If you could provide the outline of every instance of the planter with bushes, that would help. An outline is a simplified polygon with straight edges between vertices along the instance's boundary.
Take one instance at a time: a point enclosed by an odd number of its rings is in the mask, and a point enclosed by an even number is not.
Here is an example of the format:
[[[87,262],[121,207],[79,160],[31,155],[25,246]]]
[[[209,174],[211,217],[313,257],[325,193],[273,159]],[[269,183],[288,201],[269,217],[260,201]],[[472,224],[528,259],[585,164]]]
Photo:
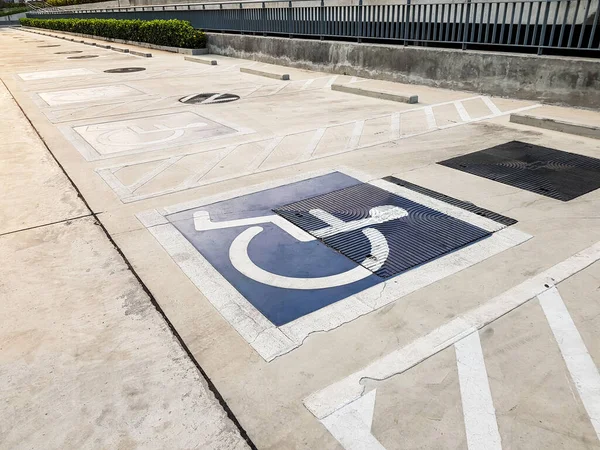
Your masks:
[[[206,36],[202,31],[194,29],[189,22],[178,20],[153,20],[149,21],[137,20],[97,19],[47,19],[23,18],[19,22],[24,26],[85,35],[134,44],[142,43],[151,44],[152,48],[163,48],[202,49],[206,47]]]

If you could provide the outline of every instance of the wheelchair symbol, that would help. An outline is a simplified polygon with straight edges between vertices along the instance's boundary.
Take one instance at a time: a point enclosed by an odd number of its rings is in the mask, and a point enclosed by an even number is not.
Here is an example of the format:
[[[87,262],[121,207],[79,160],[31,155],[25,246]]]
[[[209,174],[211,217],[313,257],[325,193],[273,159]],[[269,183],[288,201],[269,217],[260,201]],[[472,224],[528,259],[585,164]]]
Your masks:
[[[133,144],[127,139],[127,135],[131,136],[140,141],[139,145],[150,145],[163,143],[175,140],[181,137],[185,134],[186,130],[190,129],[206,127],[208,123],[196,122],[187,125],[171,127],[161,124],[156,124],[152,130],[145,130],[137,126],[128,126],[124,129],[113,129],[102,134],[97,137],[97,141],[103,145],[114,146],[130,146]],[[152,140],[143,140],[143,136],[151,136],[157,133],[165,133],[170,131],[170,135],[166,137],[158,137]],[[124,139],[123,134],[126,135]]]
[[[297,227],[278,215],[272,215],[218,222],[212,222],[208,211],[198,211],[194,213],[194,226],[197,231],[203,231],[245,226],[250,226],[236,237],[229,248],[229,257],[232,264],[237,270],[247,277],[263,284],[279,288],[305,290],[321,289],[341,286],[356,282],[369,276],[383,266],[389,256],[389,247],[385,237],[378,229],[368,227],[404,217],[408,215],[407,210],[391,205],[383,205],[370,209],[368,218],[346,222],[321,209],[309,210],[310,214],[329,225],[315,231],[310,234]],[[251,259],[248,253],[248,248],[253,238],[263,231],[262,227],[255,225],[269,223],[274,224],[300,242],[307,242],[366,227],[361,231],[370,242],[371,251],[367,258],[358,266],[345,272],[328,276],[311,278],[301,277],[290,277],[272,273],[257,266]]]

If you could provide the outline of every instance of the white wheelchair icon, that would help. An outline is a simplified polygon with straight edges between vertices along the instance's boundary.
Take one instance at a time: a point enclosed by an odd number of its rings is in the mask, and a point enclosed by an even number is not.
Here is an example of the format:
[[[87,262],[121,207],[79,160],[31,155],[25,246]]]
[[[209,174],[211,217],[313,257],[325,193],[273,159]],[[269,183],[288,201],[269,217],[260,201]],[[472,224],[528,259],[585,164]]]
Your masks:
[[[407,216],[406,209],[391,205],[383,205],[370,209],[368,218],[346,222],[321,209],[309,210],[310,214],[328,224],[328,226],[308,233],[278,215],[272,215],[218,222],[212,222],[208,211],[198,211],[194,213],[194,226],[197,231],[202,231],[244,226],[250,226],[236,237],[229,248],[229,257],[233,266],[240,272],[249,278],[264,284],[280,288],[306,290],[330,288],[353,283],[369,276],[382,267],[389,255],[389,248],[385,236],[378,230],[368,226],[379,224]],[[324,238],[365,227],[361,231],[369,241],[371,246],[371,251],[368,257],[358,266],[345,272],[328,276],[311,278],[299,277],[287,277],[267,271],[257,266],[250,258],[248,252],[248,247],[253,238],[264,230],[257,224],[273,223],[294,238],[301,242],[307,242],[320,238]]]
[[[148,145],[160,144],[178,139],[183,136],[188,129],[203,128],[209,124],[202,122],[196,122],[181,126],[172,127],[162,124],[158,124],[154,125],[154,129],[146,130],[140,127],[133,125],[121,128],[110,130],[98,136],[97,141],[103,145],[112,146],[132,146],[132,140],[137,140],[139,144]],[[165,136],[166,132],[169,135]]]

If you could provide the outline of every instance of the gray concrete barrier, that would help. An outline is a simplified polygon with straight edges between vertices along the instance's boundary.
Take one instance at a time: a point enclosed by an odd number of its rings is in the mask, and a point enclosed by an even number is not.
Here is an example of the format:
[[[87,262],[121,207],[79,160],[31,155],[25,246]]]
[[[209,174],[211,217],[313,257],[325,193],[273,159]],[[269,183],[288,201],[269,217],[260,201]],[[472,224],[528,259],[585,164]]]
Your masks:
[[[290,80],[290,78],[289,74],[282,74],[276,73],[260,70],[248,68],[240,68],[240,72],[254,75],[266,77],[274,79],[283,80]]]
[[[134,50],[130,50],[129,53],[132,55],[143,57],[148,57],[146,58],[152,57],[152,55],[151,53],[135,51]]]
[[[378,89],[372,89],[340,84],[333,84],[331,87],[332,90],[342,92],[358,95],[375,98],[412,104],[418,103],[418,95],[405,95],[389,91]]]
[[[595,126],[568,121],[529,114],[510,114],[510,122],[529,126],[571,134],[589,138],[600,139],[600,126]]]
[[[312,70],[445,88],[478,92],[496,96],[501,96],[590,108],[600,108],[600,60],[581,58],[530,55],[464,50],[442,49],[378,44],[309,40],[243,35],[207,33],[209,53],[242,58]]]
[[[198,58],[186,56],[185,55],[184,60],[208,65],[217,65],[217,61],[215,60],[209,60],[201,58]]]

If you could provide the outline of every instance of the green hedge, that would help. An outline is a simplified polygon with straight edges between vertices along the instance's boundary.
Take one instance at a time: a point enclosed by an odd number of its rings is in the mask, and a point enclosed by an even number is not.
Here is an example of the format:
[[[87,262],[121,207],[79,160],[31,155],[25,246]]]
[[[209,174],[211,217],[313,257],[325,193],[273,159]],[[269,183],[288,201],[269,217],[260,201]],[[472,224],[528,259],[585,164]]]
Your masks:
[[[21,18],[20,25],[40,28],[84,34],[110,38],[148,43],[158,45],[188,48],[204,48],[206,44],[206,36],[202,31],[194,29],[189,22],[178,20],[154,20],[150,21],[136,20],[101,19],[43,19]]]
[[[29,7],[19,7],[17,8],[5,9],[1,9],[0,12],[0,17],[2,17],[20,13],[29,11]]]
[[[59,7],[60,6],[77,5],[81,4],[94,3],[107,1],[111,1],[109,0],[49,0],[45,1],[50,5]]]

